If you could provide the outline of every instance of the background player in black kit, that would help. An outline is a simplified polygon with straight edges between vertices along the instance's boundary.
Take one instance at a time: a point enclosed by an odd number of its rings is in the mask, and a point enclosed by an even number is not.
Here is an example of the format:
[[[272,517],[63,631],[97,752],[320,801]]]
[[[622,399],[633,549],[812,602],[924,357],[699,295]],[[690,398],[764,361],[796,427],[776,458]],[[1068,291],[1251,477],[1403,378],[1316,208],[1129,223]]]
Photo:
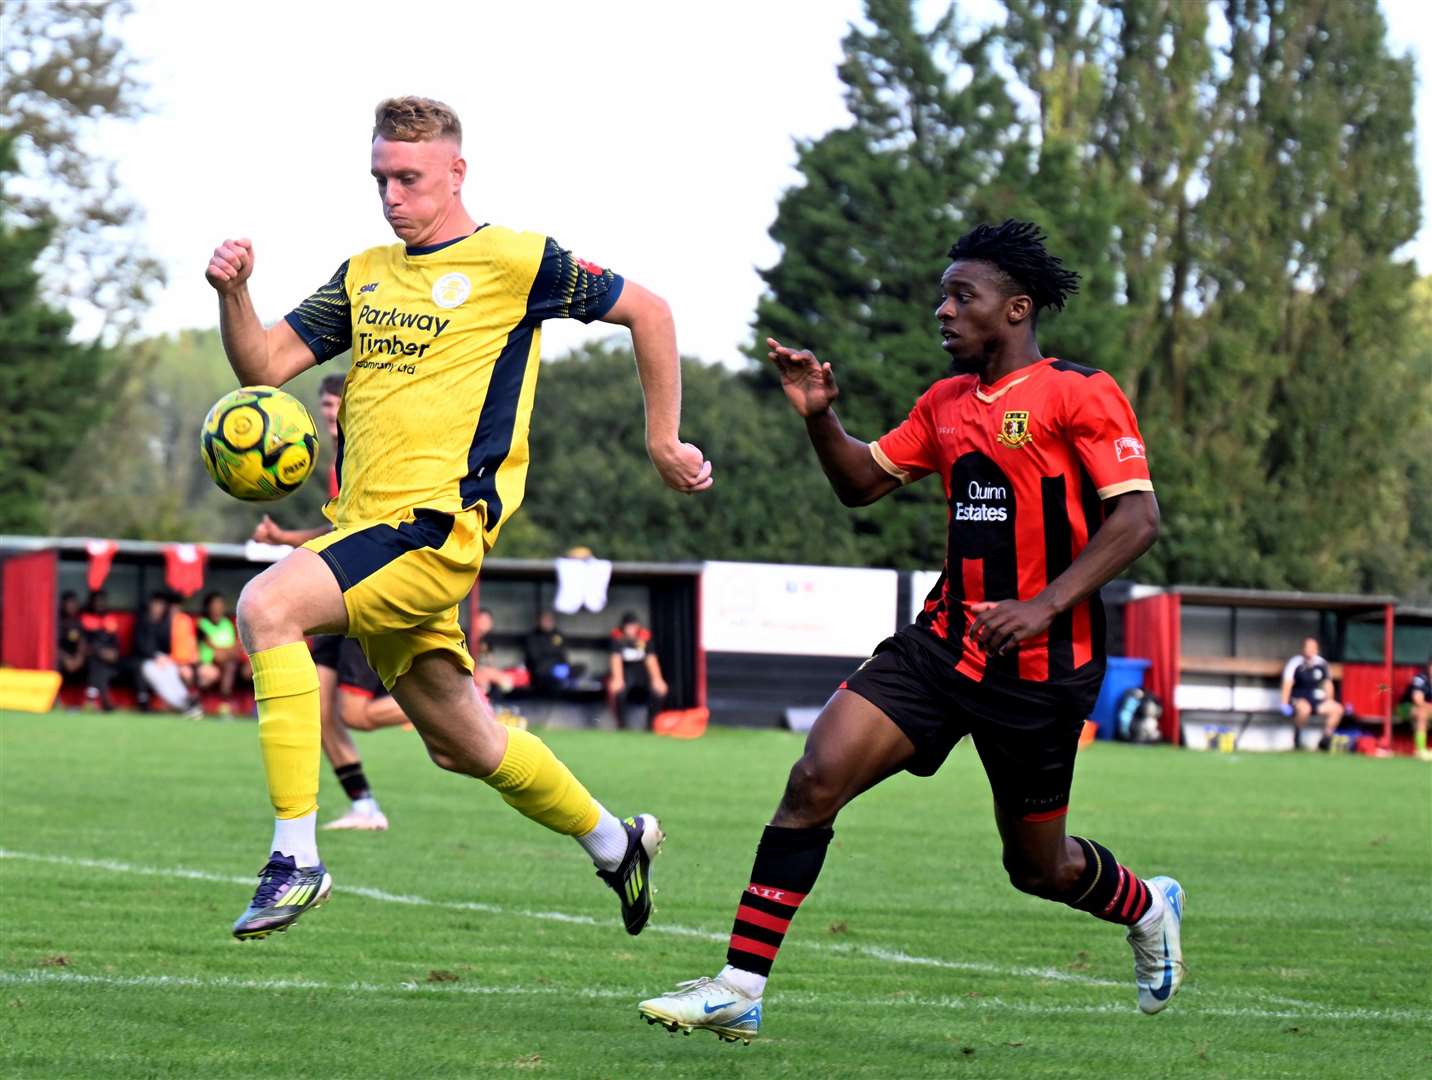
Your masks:
[[[1039,310],[1062,307],[1078,278],[1046,251],[1037,226],[1008,220],[999,227],[979,226],[953,245],[935,313],[952,372],[923,395],[905,422],[874,444],[848,436],[831,408],[838,394],[830,364],[767,339],[789,400],[801,417],[832,487],[845,505],[866,505],[927,474],[940,474],[948,495],[950,524],[945,571],[916,623],[886,640],[832,697],[819,716],[761,844],[737,913],[724,970],[639,1004],[642,1016],[673,1029],[708,1028],[724,1039],[751,1040],[759,1031],[765,982],[791,920],[819,874],[838,811],[860,793],[901,771],[930,776],[962,736],[971,735],[991,783],[1007,872],[1014,887],[1129,927],[1140,1008],[1151,1014],[1164,1008],[1182,980],[1180,929],[1184,892],[1172,878],[1139,879],[1095,841],[1066,835],[1065,822],[1078,735],[1104,677],[1104,623],[1097,590],[1150,547],[1158,531],[1158,510],[1134,413],[1108,374],[1042,355],[1034,335]]]
[[[1427,733],[1432,714],[1432,658],[1429,658],[1423,670],[1413,674],[1402,695],[1399,711],[1412,721],[1414,728],[1414,750],[1417,757],[1424,761],[1432,760],[1432,755],[1427,746]]]
[[[377,696],[382,683],[372,671],[358,644],[339,634],[313,636],[309,645],[318,676],[320,699],[321,747],[351,804],[347,812],[322,826],[328,830],[385,832],[390,824],[372,791],[358,750],[348,728],[364,730],[401,723],[406,719],[390,695]],[[319,413],[330,440],[338,441],[338,420],[345,382],[344,373],[331,373],[321,380],[318,397]],[[251,538],[262,543],[298,546],[331,530],[330,524],[304,529],[284,529],[265,513]],[[336,498],[340,492],[337,467],[330,463],[328,478],[328,498]],[[348,723],[352,719],[365,717],[375,699],[381,700],[378,723]]]
[[[1281,682],[1282,707],[1284,714],[1292,718],[1294,725],[1293,750],[1302,749],[1301,732],[1310,716],[1317,716],[1324,721],[1324,730],[1319,747],[1326,750],[1345,713],[1344,707],[1336,700],[1330,665],[1320,654],[1320,645],[1316,638],[1306,637],[1300,652],[1285,664]]]

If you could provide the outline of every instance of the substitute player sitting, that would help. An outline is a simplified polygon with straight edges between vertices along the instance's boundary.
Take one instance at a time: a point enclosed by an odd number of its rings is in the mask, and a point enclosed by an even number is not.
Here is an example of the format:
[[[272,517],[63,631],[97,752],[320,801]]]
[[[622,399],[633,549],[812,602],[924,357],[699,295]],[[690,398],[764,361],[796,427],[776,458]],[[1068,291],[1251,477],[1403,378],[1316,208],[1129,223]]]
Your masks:
[[[1404,689],[1398,711],[1412,721],[1414,729],[1414,753],[1420,759],[1426,761],[1432,760],[1432,751],[1428,750],[1427,737],[1429,723],[1432,719],[1432,658],[1429,658],[1423,670],[1414,673]]]
[[[263,328],[248,293],[255,252],[249,240],[224,241],[208,263],[207,278],[219,294],[221,335],[232,367],[242,383],[281,386],[301,371],[353,348],[339,419],[340,494],[324,508],[334,526],[248,583],[237,606],[240,632],[253,665],[265,773],[276,816],[271,853],[251,902],[233,926],[238,938],[261,937],[288,926],[329,893],[333,881],[318,856],[315,836],[320,734],[318,680],[303,637],[315,633],[344,633],[359,640],[370,664],[414,724],[438,766],[482,779],[520,813],[579,842],[620,899],[626,929],[638,934],[650,916],[650,861],[663,838],[656,818],[646,813],[621,822],[597,801],[537,737],[497,723],[479,696],[455,606],[472,590],[485,554],[522,500],[528,461],[528,430],[538,374],[541,322],[552,318],[596,319],[629,327],[646,402],[648,452],[663,481],[679,492],[697,492],[711,485],[710,467],[698,449],[679,440],[680,374],[672,317],[664,301],[635,283],[573,256],[549,237],[475,222],[460,198],[466,171],[458,119],[450,108],[427,98],[388,99],[377,107],[370,166],[385,217],[401,243],[362,252],[344,261],[329,281],[276,326]]]
[[[1309,718],[1315,715],[1322,720],[1324,729],[1319,745],[1322,750],[1327,748],[1345,713],[1343,705],[1336,699],[1330,664],[1320,654],[1319,641],[1311,636],[1304,639],[1300,653],[1289,659],[1284,668],[1281,681],[1282,712],[1294,720],[1293,750],[1302,749],[1301,733]]]
[[[944,486],[949,507],[946,567],[915,624],[886,639],[832,696],[814,725],[772,820],[761,837],[721,972],[639,1004],[641,1015],[674,1029],[709,1028],[725,1039],[748,1041],[759,1032],[764,986],[792,918],[817,881],[838,812],[853,798],[899,772],[931,776],[962,737],[970,734],[992,787],[1005,868],[1015,888],[1129,928],[1139,1007],[1149,1014],[1163,1009],[1181,981],[1182,888],[1167,876],[1141,880],[1096,841],[1066,835],[1065,824],[1079,734],[1101,686],[1105,668],[1104,615],[1097,590],[1148,549],[1157,534],[1158,512],[1135,415],[1114,380],[1102,371],[1042,355],[1034,335],[1039,310],[1062,307],[1078,278],[1047,252],[1036,226],[1009,220],[999,227],[980,226],[957,241],[939,283],[938,326],[954,374],[933,384],[899,426],[872,444],[846,434],[832,407],[839,394],[830,364],[770,340],[770,353],[834,490],[845,505],[863,506],[933,473]]]

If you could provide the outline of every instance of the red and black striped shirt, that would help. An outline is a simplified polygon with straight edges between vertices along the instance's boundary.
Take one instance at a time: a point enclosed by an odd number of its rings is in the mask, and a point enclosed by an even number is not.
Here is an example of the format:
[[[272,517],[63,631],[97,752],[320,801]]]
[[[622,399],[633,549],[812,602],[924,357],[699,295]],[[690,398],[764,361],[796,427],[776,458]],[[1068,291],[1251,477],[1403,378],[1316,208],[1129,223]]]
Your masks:
[[[999,657],[989,657],[966,638],[971,603],[1009,599],[1031,600],[1079,556],[1103,520],[1102,501],[1127,492],[1152,489],[1142,440],[1132,408],[1108,373],[1048,357],[985,387],[971,374],[937,381],[917,402],[906,421],[870,446],[877,463],[904,483],[937,472],[943,479],[949,507],[948,544],[944,571],[916,622],[956,659],[956,670],[975,681],[1082,682],[1103,672],[1105,646],[1104,612],[1097,593],[1056,618],[1046,633],[1026,640]]]

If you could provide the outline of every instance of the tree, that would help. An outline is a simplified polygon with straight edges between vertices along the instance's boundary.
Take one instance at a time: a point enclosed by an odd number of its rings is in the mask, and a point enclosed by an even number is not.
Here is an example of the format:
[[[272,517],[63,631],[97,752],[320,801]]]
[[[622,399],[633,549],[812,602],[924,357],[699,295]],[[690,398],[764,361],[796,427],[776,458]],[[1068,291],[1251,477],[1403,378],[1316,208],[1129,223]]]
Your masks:
[[[1409,542],[1430,514],[1403,445],[1421,417],[1390,425],[1429,384],[1426,353],[1409,335],[1411,269],[1395,255],[1416,231],[1419,207],[1411,147],[1412,62],[1390,55],[1376,0],[1221,0],[1217,2],[1009,0],[1005,22],[976,32],[956,24],[952,9],[923,33],[908,0],[868,0],[865,23],[850,30],[841,69],[852,123],[798,148],[803,184],[783,195],[771,233],[783,249],[757,313],[757,340],[771,332],[834,362],[844,387],[840,414],[863,437],[890,428],[938,371],[929,310],[945,247],[970,223],[1018,215],[1041,223],[1055,251],[1083,274],[1080,294],[1059,318],[1040,320],[1044,351],[1109,368],[1139,410],[1165,515],[1165,535],[1138,571],[1155,580],[1321,589],[1410,587],[1427,580],[1426,559]],[[934,485],[852,518],[864,561],[884,565],[923,565],[939,550],[944,529]]]
[[[1386,555],[1406,546],[1408,490],[1402,430],[1387,421],[1432,380],[1432,371],[1409,355],[1409,316],[1415,273],[1395,255],[1417,232],[1420,215],[1418,180],[1412,156],[1414,74],[1411,59],[1389,56],[1383,19],[1374,0],[1352,3],[1316,4],[1310,16],[1296,22],[1286,10],[1270,10],[1261,73],[1260,115],[1279,160],[1273,183],[1287,276],[1282,350],[1287,361],[1272,397],[1278,420],[1264,457],[1277,511],[1265,524],[1290,533],[1282,551],[1288,576],[1362,589],[1406,585],[1406,568],[1394,568]],[[1289,528],[1289,510],[1299,502],[1332,510],[1332,519],[1323,530]]]
[[[217,329],[144,340],[109,352],[96,380],[110,391],[108,416],[88,431],[78,449],[50,487],[51,526],[57,533],[161,540],[244,541],[265,511],[292,528],[322,524],[321,507],[327,497],[326,472],[333,450],[325,433],[319,431],[320,460],[311,479],[297,492],[274,504],[245,504],[226,495],[211,482],[199,458],[199,430],[210,405],[238,384],[224,353]],[[314,408],[319,380],[330,370],[343,370],[340,359],[305,372],[284,388]]]
[[[783,402],[759,396],[749,379],[718,366],[683,361],[683,432],[706,451],[715,466],[716,482],[709,491],[691,497],[664,487],[647,458],[641,394],[630,349],[609,344],[591,344],[543,365],[532,422],[531,463],[525,505],[503,532],[500,550],[503,555],[553,556],[581,543],[610,558],[649,560],[750,559],[779,562],[848,563],[858,555],[839,505],[805,447],[802,427]]]
[[[116,341],[132,331],[153,293],[164,284],[163,267],[147,253],[140,230],[143,214],[121,189],[114,166],[95,152],[91,135],[101,120],[132,119],[143,113],[142,86],[135,74],[135,63],[113,30],[130,9],[128,3],[50,3],[33,0],[0,1],[0,61],[5,69],[6,108],[0,115],[0,135],[12,140],[25,182],[14,186],[3,212],[19,228],[53,221],[52,242],[39,262],[50,296],[97,313],[102,337]]]
[[[1181,361],[1167,370],[1154,407],[1166,434],[1159,450],[1175,471],[1165,502],[1171,529],[1157,556],[1171,579],[1321,589],[1406,588],[1418,574],[1405,546],[1405,504],[1420,497],[1408,489],[1395,429],[1385,421],[1429,376],[1406,346],[1412,269],[1394,255],[1417,231],[1418,195],[1411,150],[1413,73],[1410,61],[1389,56],[1384,22],[1374,0],[1286,5],[1236,0],[1221,6],[1230,31],[1227,74],[1216,87],[1205,193],[1190,209],[1193,255],[1188,281],[1198,309],[1185,326]]]
[[[102,355],[100,347],[70,342],[71,316],[41,297],[36,261],[49,243],[54,224],[43,221],[22,228],[0,219],[0,337],[5,349],[4,377],[0,384],[0,461],[0,532],[25,533],[44,531],[50,514],[45,483],[56,462],[67,459],[99,411],[101,397],[76,390],[97,385]],[[0,197],[15,169],[12,140],[0,135]]]
[[[1397,416],[1389,425],[1403,430],[1403,436],[1397,443],[1404,463],[1408,501],[1401,511],[1407,522],[1406,552],[1415,562],[1410,574],[1411,582],[1406,589],[1408,596],[1424,605],[1432,605],[1432,498],[1427,493],[1432,492],[1432,455],[1425,450],[1432,442],[1432,277],[1422,277],[1413,288],[1408,353],[1416,370],[1421,372],[1420,385],[1415,384],[1412,393],[1398,404]]]
[[[770,233],[783,250],[779,263],[761,273],[768,289],[756,310],[756,355],[763,358],[766,335],[811,351],[834,366],[843,394],[836,409],[852,433],[873,439],[903,417],[921,391],[948,367],[935,334],[933,316],[942,257],[959,233],[989,212],[985,194],[1023,132],[1005,84],[994,72],[989,34],[961,44],[951,9],[927,32],[919,31],[907,0],[869,0],[869,27],[853,27],[845,39],[846,56],[839,70],[853,124],[798,147],[798,165],[805,182],[783,195]],[[836,532],[861,538],[859,548],[869,562],[924,567],[937,560],[943,545],[942,497],[934,484],[898,492],[871,509],[848,513]],[[761,381],[770,396],[778,396],[777,381],[762,361]],[[947,74],[953,66],[972,74],[960,87]]]

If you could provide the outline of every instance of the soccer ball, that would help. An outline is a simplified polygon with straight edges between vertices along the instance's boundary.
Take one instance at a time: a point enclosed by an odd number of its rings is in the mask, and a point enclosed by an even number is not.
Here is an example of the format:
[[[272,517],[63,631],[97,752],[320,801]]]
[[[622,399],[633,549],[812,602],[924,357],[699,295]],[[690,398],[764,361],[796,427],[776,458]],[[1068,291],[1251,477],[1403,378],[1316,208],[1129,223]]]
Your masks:
[[[235,498],[247,501],[269,501],[280,499],[298,488],[311,475],[317,459],[318,445],[315,424],[306,407],[294,397],[278,389],[265,386],[249,386],[228,393],[211,407],[201,427],[200,454],[206,469],[218,487]]]

